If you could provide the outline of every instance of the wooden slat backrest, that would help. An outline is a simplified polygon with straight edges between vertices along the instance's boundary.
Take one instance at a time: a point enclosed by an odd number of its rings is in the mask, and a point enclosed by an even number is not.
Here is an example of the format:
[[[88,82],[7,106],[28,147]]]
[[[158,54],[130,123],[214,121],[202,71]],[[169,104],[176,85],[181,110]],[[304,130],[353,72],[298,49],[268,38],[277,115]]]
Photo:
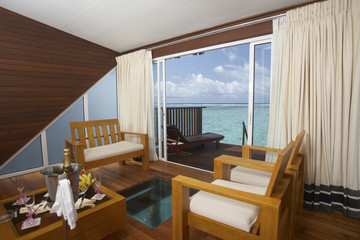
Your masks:
[[[298,134],[295,140],[294,147],[290,157],[290,159],[288,163],[288,167],[294,163],[299,151],[301,145],[303,141],[303,139],[305,135],[305,130],[304,130]]]
[[[86,139],[85,132],[85,128],[81,127],[80,127],[76,129],[78,129],[78,131],[79,141],[83,144],[84,148],[87,148]],[[74,128],[74,133],[75,133],[75,129]],[[75,135],[75,139],[76,139],[76,135]]]
[[[115,143],[122,140],[121,137],[119,123],[117,119],[108,119],[104,120],[83,121],[75,122],[70,122],[71,135],[73,140],[83,143],[84,148],[93,147],[111,144],[111,143]],[[77,138],[76,132],[79,134]]]
[[[294,146],[294,141],[291,141],[279,154],[273,170],[272,175],[269,182],[267,190],[265,195],[267,196],[271,196],[274,191],[281,180],[284,174]]]
[[[112,125],[109,125],[110,135],[112,143],[118,142],[116,141],[115,130],[114,125],[110,124]]]
[[[110,144],[108,131],[107,126],[108,125],[103,124],[105,125],[102,125],[104,140],[104,144],[106,145]],[[103,130],[105,129],[106,131]]]
[[[88,127],[86,128],[88,136],[89,146],[91,148],[96,146],[94,136],[93,127],[91,126],[92,127]]]
[[[98,146],[102,146],[103,145],[102,142],[102,138],[101,129],[100,131],[101,126],[95,126],[96,135],[97,143]]]

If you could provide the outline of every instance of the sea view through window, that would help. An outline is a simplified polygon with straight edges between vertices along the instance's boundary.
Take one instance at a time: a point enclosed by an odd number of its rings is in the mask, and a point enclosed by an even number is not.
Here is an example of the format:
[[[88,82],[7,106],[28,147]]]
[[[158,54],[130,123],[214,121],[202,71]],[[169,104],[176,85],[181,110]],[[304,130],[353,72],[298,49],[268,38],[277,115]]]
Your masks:
[[[248,128],[247,122],[248,118],[248,104],[239,104],[235,103],[227,104],[222,103],[192,104],[187,103],[185,104],[167,104],[167,107],[206,107],[202,109],[203,115],[203,121],[202,128],[203,132],[214,132],[225,136],[225,138],[220,142],[237,145],[242,145],[242,138],[243,134],[242,123],[243,121]],[[269,104],[254,104],[254,112],[257,112],[258,117],[254,119],[256,127],[255,132],[254,145],[262,146],[266,146],[267,141],[267,137],[269,114]],[[245,143],[246,145],[246,138]]]
[[[159,88],[166,87],[166,107],[202,107],[202,133],[211,132],[221,134],[226,137],[220,143],[242,145],[243,139],[243,121],[248,132],[252,130],[252,145],[266,146],[267,140],[270,100],[270,77],[271,55],[271,41],[267,42],[253,43],[252,42],[206,51],[201,51],[191,54],[166,59],[160,68],[164,67],[167,73],[159,78],[165,78],[166,83]],[[157,87],[155,83],[155,104],[157,101]],[[252,125],[249,130],[249,119]],[[154,76],[158,75],[155,69]],[[247,139],[244,144],[248,144]]]

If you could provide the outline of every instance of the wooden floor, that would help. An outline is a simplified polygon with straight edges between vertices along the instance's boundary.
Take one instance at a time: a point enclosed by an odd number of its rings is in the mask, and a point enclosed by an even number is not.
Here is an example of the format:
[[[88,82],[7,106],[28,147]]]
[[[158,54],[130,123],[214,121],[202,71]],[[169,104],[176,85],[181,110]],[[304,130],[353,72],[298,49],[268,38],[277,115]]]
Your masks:
[[[115,163],[93,170],[102,174],[102,179],[103,185],[115,191],[121,190],[155,176],[159,176],[170,180],[173,177],[179,174],[196,178],[205,181],[210,182],[213,177],[211,173],[185,167],[174,164],[161,161],[151,163],[149,171],[143,171],[137,163],[129,163],[123,165]],[[350,219],[336,213],[330,214],[319,212],[313,212],[305,211],[302,215],[297,217],[296,235],[297,239],[331,239],[360,239],[360,220]],[[127,216],[128,223],[119,233],[118,239],[165,240],[172,239],[172,224],[171,219],[167,221],[154,230],[152,230],[142,224]],[[37,189],[45,186],[44,177],[39,173],[33,173],[25,176],[26,184],[25,188],[32,189]],[[17,194],[16,188],[11,179],[0,180],[0,198],[3,199]],[[190,239],[203,240],[210,240],[215,238],[195,229],[191,229]]]

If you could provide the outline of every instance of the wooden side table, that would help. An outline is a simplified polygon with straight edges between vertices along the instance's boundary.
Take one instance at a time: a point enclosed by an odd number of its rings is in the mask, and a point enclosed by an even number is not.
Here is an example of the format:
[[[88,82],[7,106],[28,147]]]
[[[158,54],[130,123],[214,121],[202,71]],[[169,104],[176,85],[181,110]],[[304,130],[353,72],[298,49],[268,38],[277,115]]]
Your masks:
[[[69,231],[70,239],[100,239],[116,234],[119,229],[126,224],[126,201],[124,197],[109,189],[101,185],[101,192],[107,195],[106,199],[96,204],[96,208],[83,208],[78,211],[78,218],[75,229]],[[64,239],[62,218],[57,217],[55,213],[51,214],[48,212],[37,215],[36,217],[42,217],[40,227],[34,227],[33,229],[25,230],[26,233],[19,229],[19,223],[13,220],[5,223],[0,223],[0,235],[2,239],[45,239]],[[17,196],[6,199],[0,201],[0,208],[4,208],[7,203],[12,203],[19,197]],[[35,191],[35,194],[45,194],[48,189],[45,188]]]

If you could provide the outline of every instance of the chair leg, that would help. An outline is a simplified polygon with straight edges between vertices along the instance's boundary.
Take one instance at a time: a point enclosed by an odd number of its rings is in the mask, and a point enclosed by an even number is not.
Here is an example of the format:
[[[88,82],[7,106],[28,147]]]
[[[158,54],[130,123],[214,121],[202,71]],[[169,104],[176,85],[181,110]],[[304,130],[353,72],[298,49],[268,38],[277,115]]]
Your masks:
[[[148,170],[149,168],[150,163],[149,154],[147,153],[143,156],[142,163],[142,169],[144,170]]]

